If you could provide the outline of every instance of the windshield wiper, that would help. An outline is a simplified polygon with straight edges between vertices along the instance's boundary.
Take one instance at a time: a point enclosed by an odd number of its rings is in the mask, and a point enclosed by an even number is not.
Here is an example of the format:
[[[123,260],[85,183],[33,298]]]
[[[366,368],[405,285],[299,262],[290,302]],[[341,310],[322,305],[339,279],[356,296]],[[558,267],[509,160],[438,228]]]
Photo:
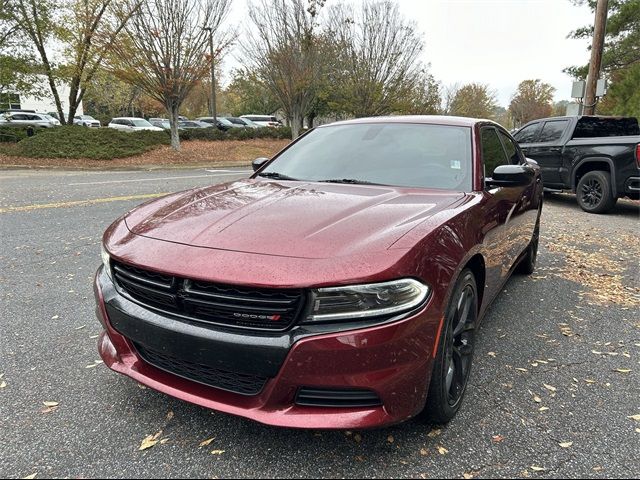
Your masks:
[[[343,179],[337,179],[319,180],[319,182],[328,183],[333,183],[354,184],[377,185],[383,185],[381,184],[367,181],[363,180],[345,178]]]
[[[297,179],[288,176],[277,172],[262,172],[264,173],[259,173],[258,176],[263,177],[281,180],[285,180],[296,181]]]

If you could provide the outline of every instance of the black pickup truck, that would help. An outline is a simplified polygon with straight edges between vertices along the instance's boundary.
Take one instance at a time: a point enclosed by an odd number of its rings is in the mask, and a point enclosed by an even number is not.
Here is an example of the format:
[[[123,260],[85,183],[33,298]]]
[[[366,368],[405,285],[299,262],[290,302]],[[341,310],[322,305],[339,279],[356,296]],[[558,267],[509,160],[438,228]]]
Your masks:
[[[578,203],[583,210],[592,213],[603,213],[613,208],[618,198],[626,196],[635,199],[640,199],[640,129],[637,118],[590,116],[575,116],[539,119],[528,123],[515,133],[514,137],[527,157],[536,161],[541,167],[543,181],[546,191],[562,191],[567,190],[576,193]]]

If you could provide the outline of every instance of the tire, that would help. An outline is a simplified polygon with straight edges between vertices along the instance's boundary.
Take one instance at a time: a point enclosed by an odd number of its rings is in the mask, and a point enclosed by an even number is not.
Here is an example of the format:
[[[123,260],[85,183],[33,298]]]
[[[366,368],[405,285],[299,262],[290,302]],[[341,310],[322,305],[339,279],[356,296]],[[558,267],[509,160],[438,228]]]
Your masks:
[[[610,173],[603,171],[591,171],[582,176],[578,184],[576,192],[578,204],[585,212],[598,214],[608,212],[614,207],[617,200],[612,193]]]
[[[526,253],[516,268],[516,272],[521,274],[530,275],[534,272],[536,264],[538,252],[540,229],[540,213],[537,219],[532,238],[526,250]]]
[[[448,306],[446,310],[444,323],[438,344],[438,352],[434,362],[427,400],[422,416],[431,423],[442,424],[449,422],[455,415],[461,406],[470,373],[473,353],[478,310],[478,302],[477,289],[475,278],[471,270],[467,268],[463,270],[457,280]]]

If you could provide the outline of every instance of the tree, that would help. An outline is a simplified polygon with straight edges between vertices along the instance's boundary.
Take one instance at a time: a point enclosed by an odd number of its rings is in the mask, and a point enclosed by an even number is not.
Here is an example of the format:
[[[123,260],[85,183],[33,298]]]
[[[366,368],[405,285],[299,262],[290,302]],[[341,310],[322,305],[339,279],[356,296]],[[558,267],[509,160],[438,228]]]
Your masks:
[[[37,53],[43,74],[46,76],[61,123],[71,123],[93,77],[124,26],[139,7],[142,0],[137,0],[125,4],[123,0],[11,0],[13,8],[9,10],[11,18],[30,41]],[[60,80],[69,84],[69,107],[66,116],[63,111],[58,86]],[[60,62],[55,62],[51,55],[53,43],[62,53]]]
[[[640,117],[640,105],[637,101],[633,103],[634,95],[640,88],[637,82],[637,66],[640,62],[640,0],[609,0],[608,13],[604,48],[602,60],[602,68],[604,75],[610,82],[610,87],[608,93],[598,107],[603,113],[628,112],[624,114],[634,115]],[[568,67],[565,71],[577,79],[585,80],[588,70],[588,65]],[[590,39],[593,34],[593,26],[589,25],[570,33],[570,38],[583,39]],[[588,5],[591,10],[595,11],[596,0],[572,0],[576,5]],[[620,87],[615,85],[620,82]]]
[[[470,83],[461,87],[455,92],[450,104],[450,114],[458,116],[477,118],[493,118],[497,105],[496,94],[489,89],[488,85],[476,83]]]
[[[325,70],[323,47],[325,43],[319,31],[318,19],[324,0],[263,0],[249,5],[249,16],[258,35],[250,35],[251,40],[243,46],[249,62],[248,68],[254,71],[278,101],[289,121],[294,139],[299,136],[303,120],[308,113],[316,98],[319,81]]]
[[[509,107],[510,114],[517,126],[522,125],[534,119],[549,117],[553,110],[553,96],[556,89],[549,84],[543,82],[539,79],[533,80],[525,80],[521,82],[511,100]]]
[[[222,94],[227,111],[234,115],[239,115],[252,113],[263,114],[273,114],[279,107],[279,102],[272,92],[257,74],[248,69],[238,69],[233,72],[233,78]]]
[[[209,32],[203,29],[204,26],[211,28],[221,50],[229,45],[229,35],[221,27],[230,7],[230,0],[147,0],[141,7],[139,11],[124,28],[122,39],[114,46],[111,61],[113,70],[116,76],[133,85],[137,86],[150,97],[161,103],[167,111],[171,127],[171,145],[176,150],[180,150],[180,142],[178,132],[178,116],[181,105],[197,83],[209,75],[212,59],[208,53]]]
[[[440,93],[440,86],[433,76],[425,70],[421,71],[412,88],[406,91],[403,98],[398,99],[392,110],[394,113],[412,115],[430,115],[439,114],[441,110],[442,99]]]
[[[348,4],[338,4],[330,9],[328,22],[329,36],[334,40],[338,66],[336,90],[340,109],[357,117],[383,115],[393,112],[395,108],[406,100],[408,95],[417,93],[422,96],[424,92],[419,90],[425,86],[425,77],[419,59],[424,47],[424,42],[416,30],[416,23],[406,20],[401,14],[397,4],[389,0],[377,1],[365,0],[358,9]]]

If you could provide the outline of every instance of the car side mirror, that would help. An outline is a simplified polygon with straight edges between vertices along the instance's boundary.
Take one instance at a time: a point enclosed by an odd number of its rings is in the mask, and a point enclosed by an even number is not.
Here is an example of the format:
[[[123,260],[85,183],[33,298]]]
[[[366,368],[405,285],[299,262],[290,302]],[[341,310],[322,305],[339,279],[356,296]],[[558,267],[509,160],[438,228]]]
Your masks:
[[[260,157],[255,159],[252,163],[253,170],[254,172],[260,169],[264,164],[270,160],[269,158],[264,157]]]
[[[517,187],[529,185],[532,181],[535,175],[535,169],[528,165],[500,165],[494,171],[492,177],[486,179],[486,185],[488,188],[503,187]]]

